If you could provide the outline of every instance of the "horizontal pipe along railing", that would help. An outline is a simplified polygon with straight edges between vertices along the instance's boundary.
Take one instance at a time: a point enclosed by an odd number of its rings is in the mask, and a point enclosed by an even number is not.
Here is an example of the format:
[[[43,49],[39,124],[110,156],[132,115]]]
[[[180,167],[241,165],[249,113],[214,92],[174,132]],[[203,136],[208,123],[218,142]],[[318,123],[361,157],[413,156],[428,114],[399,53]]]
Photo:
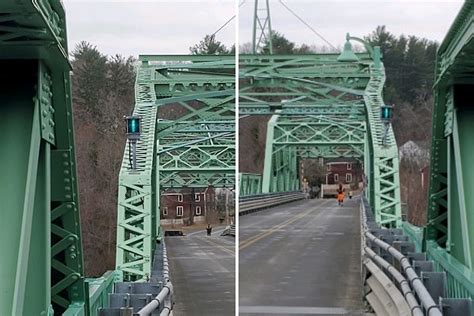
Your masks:
[[[374,261],[377,265],[389,273],[398,284],[412,312],[412,315],[423,315],[422,306],[429,316],[441,316],[442,314],[439,307],[428,291],[410,263],[408,258],[395,248],[374,235],[370,232],[367,215],[371,214],[370,207],[364,198],[361,202],[361,224],[362,248],[363,256],[367,257]],[[396,268],[374,252],[371,248],[367,246],[367,240],[378,246],[382,250],[391,255],[397,261],[403,272],[398,271]],[[372,227],[376,226],[375,222],[371,222]],[[421,304],[415,299],[418,298]],[[371,215],[370,220],[373,220]]]
[[[303,199],[305,198],[305,194],[300,191],[294,191],[290,192],[274,193],[256,195],[241,197],[239,200],[239,216],[258,210],[270,207]]]
[[[173,286],[170,280],[169,271],[169,266],[167,254],[166,246],[163,242],[163,280],[164,284],[162,289],[154,299],[144,307],[138,311],[138,315],[142,316],[146,316],[150,315],[155,311],[161,307],[164,307],[160,314],[160,316],[166,316],[171,314],[172,310],[172,304]]]
[[[422,316],[424,315],[423,311],[418,302],[410,287],[408,280],[394,267],[386,261],[381,257],[376,254],[373,250],[368,247],[364,247],[365,254],[379,266],[383,268],[388,271],[401,287],[402,293],[406,300],[413,316]]]

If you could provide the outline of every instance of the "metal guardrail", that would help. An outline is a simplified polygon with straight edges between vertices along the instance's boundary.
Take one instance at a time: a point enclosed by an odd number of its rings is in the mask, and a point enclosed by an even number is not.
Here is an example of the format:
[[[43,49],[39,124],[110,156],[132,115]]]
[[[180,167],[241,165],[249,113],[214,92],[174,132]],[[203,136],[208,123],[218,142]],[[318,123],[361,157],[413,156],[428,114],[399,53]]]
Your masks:
[[[274,193],[242,197],[239,200],[239,216],[243,215],[263,209],[290,202],[303,199],[305,198],[305,194],[299,191],[294,192]]]
[[[403,244],[409,238],[402,238],[403,230],[391,230],[382,228],[376,224],[367,202],[364,198],[361,203],[361,235],[362,261],[365,267],[373,276],[364,281],[371,290],[365,297],[369,303],[377,313],[381,313],[399,315],[412,315],[421,316],[425,314],[432,316],[439,316],[443,315],[440,307],[426,287],[423,281],[423,271],[420,279],[409,258],[401,251]],[[392,245],[373,234],[373,232],[378,232],[381,236],[385,235],[386,239],[392,241]],[[380,276],[379,268],[385,276],[389,274],[390,278]],[[394,264],[390,264],[386,259],[390,259]],[[379,282],[378,283],[373,280],[375,277]],[[415,248],[414,243],[412,248]]]
[[[98,278],[89,278],[85,280],[88,286],[86,288],[88,295],[89,316],[98,316],[100,308],[108,305],[108,295],[113,292],[114,282],[120,279],[120,272],[116,270],[114,271],[107,271],[102,277]]]
[[[474,273],[465,267],[464,265],[449,254],[434,241],[428,241],[426,249],[428,257],[434,261],[436,271],[445,272],[447,281],[447,295],[454,298],[474,298]]]
[[[144,315],[172,315],[173,303],[173,287],[170,279],[168,258],[165,243],[163,242],[157,245],[154,254],[152,271],[146,282],[123,281],[122,276],[122,271],[118,270],[112,272],[116,275],[107,275],[107,278],[103,278],[95,280],[88,286],[91,290],[90,301],[90,305],[102,305],[97,309],[90,313],[90,315],[105,316],[121,316]],[[104,299],[108,295],[108,302]],[[76,313],[73,315],[80,315]]]
[[[146,316],[150,315],[158,309],[163,308],[159,316],[165,316],[172,315],[173,303],[172,299],[173,293],[173,286],[170,280],[169,271],[169,266],[167,254],[166,246],[167,245],[163,244],[163,280],[164,284],[162,289],[156,297],[148,304],[138,311],[138,315],[142,316]]]
[[[305,198],[304,194],[300,192],[291,192],[287,193],[277,193],[271,194],[259,195],[248,197],[241,198],[239,201],[239,215],[243,215],[251,212],[270,207],[282,204],[287,203]]]
[[[232,225],[227,226],[221,234],[221,236],[225,236],[229,235],[235,237],[236,235],[236,229],[235,224],[230,224]]]
[[[416,247],[416,250],[420,252],[422,251],[423,237],[423,233],[424,229],[411,224],[405,221],[403,222],[402,223],[402,228],[405,234],[409,236],[410,240],[414,242]]]

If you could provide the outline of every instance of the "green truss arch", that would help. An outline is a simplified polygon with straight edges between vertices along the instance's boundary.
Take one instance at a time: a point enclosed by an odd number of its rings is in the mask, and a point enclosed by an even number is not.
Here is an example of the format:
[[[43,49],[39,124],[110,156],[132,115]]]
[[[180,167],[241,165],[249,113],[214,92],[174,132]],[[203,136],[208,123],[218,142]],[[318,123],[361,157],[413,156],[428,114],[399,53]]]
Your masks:
[[[136,102],[133,114],[142,117],[142,135],[137,144],[137,169],[131,169],[128,144],[125,150],[119,178],[116,267],[123,275],[124,280],[132,281],[149,280],[155,243],[162,238],[159,215],[160,195],[166,188],[175,188],[234,187],[235,180],[235,56],[182,56],[140,56],[136,82]]]
[[[252,115],[273,115],[268,123],[262,186],[263,193],[299,190],[300,182],[298,171],[300,160],[304,158],[320,158],[351,157],[363,160],[366,177],[367,195],[374,208],[378,223],[388,226],[401,226],[401,211],[398,166],[398,149],[392,129],[381,120],[381,109],[383,105],[382,92],[385,80],[385,74],[379,48],[368,46],[368,52],[356,55],[351,51],[349,41],[343,54],[273,55],[240,55],[240,78],[239,113],[241,117]],[[361,40],[348,37],[348,40]]]

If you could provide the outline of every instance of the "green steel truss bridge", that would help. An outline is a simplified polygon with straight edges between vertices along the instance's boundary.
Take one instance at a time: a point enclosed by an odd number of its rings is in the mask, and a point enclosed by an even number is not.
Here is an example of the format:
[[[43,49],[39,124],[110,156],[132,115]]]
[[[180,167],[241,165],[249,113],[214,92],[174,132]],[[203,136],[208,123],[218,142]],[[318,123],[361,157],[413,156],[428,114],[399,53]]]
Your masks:
[[[135,114],[142,118],[142,135],[137,144],[137,168],[131,169],[128,145],[125,150],[119,182],[116,269],[95,280],[84,276],[71,104],[70,73],[64,8],[59,0],[4,0],[0,5],[0,62],[3,74],[0,78],[0,123],[3,128],[1,161],[4,171],[0,181],[2,204],[0,211],[1,278],[0,315],[98,315],[99,309],[109,307],[108,297],[122,285],[132,288],[157,284],[159,293],[168,297],[171,291],[159,217],[160,193],[169,188],[196,187],[232,187],[235,183],[235,103],[234,56],[141,56],[137,70]],[[364,162],[367,203],[374,213],[374,221],[381,226],[401,228],[435,263],[436,270],[446,272],[448,297],[474,298],[473,245],[473,219],[474,199],[472,195],[474,172],[470,158],[474,153],[472,144],[474,108],[469,102],[469,91],[474,82],[474,2],[466,1],[438,52],[433,120],[428,219],[427,227],[415,227],[401,220],[397,148],[391,127],[382,122],[380,115],[385,74],[379,49],[366,46],[367,53],[352,54],[349,42],[362,40],[349,36],[343,54],[292,55],[284,56],[259,54],[255,45],[255,54],[240,56],[240,115],[270,115],[263,175],[241,175],[241,191],[246,195],[299,190],[298,160],[319,157],[354,157]]]
[[[124,294],[130,306],[137,300],[165,316],[170,313],[172,287],[169,277],[168,265],[160,225],[160,194],[169,188],[204,188],[209,186],[233,188],[235,184],[235,56],[140,56],[137,70],[135,107],[133,113],[141,118],[142,134],[136,145],[136,168],[131,168],[128,143],[125,149],[118,185],[116,270],[107,272],[103,277],[95,279],[86,278],[84,274],[72,119],[70,75],[72,68],[69,62],[64,8],[60,0],[5,0],[0,3],[0,63],[2,67],[0,102],[0,120],[3,130],[1,163],[6,170],[0,180],[2,198],[0,236],[2,255],[0,270],[1,280],[0,315],[99,315],[99,309],[111,316],[120,311],[107,309],[114,299],[123,301]],[[162,303],[156,307],[157,300],[150,300],[158,294]],[[125,308],[122,312],[131,313],[133,309]]]
[[[241,115],[272,115],[267,128],[267,139],[265,153],[265,165],[262,177],[262,193],[292,191],[299,189],[300,183],[298,167],[302,158],[318,158],[351,157],[363,160],[367,174],[368,192],[371,203],[377,206],[377,217],[381,223],[395,226],[400,223],[401,214],[398,172],[398,155],[396,143],[391,128],[386,131],[380,117],[380,108],[383,103],[381,94],[385,77],[378,48],[367,54],[354,55],[354,61],[346,62],[338,61],[339,54],[315,55],[290,55],[286,56],[272,55],[241,55],[240,64],[241,87],[239,109]]]
[[[133,169],[130,165],[129,149],[126,147],[119,180],[116,266],[123,274],[124,279],[130,281],[147,280],[150,276],[154,246],[162,236],[159,217],[160,193],[169,188],[179,188],[234,187],[235,178],[235,56],[140,56],[136,85],[136,104],[133,114],[142,117],[142,136],[137,145],[137,168]]]
[[[445,273],[446,298],[474,298],[474,236],[472,228],[474,224],[474,168],[469,158],[474,155],[473,129],[474,109],[470,95],[474,82],[474,2],[466,1],[438,51],[436,65],[435,102],[433,114],[433,130],[429,194],[428,221],[426,227],[417,227],[402,220],[400,194],[398,149],[391,125],[384,122],[382,112],[385,106],[382,96],[385,79],[383,60],[379,47],[371,47],[361,39],[348,35],[342,54],[274,55],[269,40],[265,48],[258,39],[268,38],[271,31],[269,1],[256,1],[254,19],[254,42],[252,55],[240,55],[240,76],[239,114],[241,120],[249,116],[264,115],[268,117],[263,174],[240,173],[239,185],[241,202],[249,203],[261,196],[263,202],[252,202],[260,205],[266,201],[281,199],[281,193],[299,191],[302,184],[299,173],[301,161],[306,158],[326,158],[349,157],[363,162],[365,197],[368,202],[363,208],[373,213],[374,227],[386,228],[385,232],[405,233],[427,259],[434,261],[434,271]],[[365,53],[352,53],[351,42],[357,42],[365,46]],[[267,34],[258,36],[258,31]],[[262,12],[267,13],[262,20]]]

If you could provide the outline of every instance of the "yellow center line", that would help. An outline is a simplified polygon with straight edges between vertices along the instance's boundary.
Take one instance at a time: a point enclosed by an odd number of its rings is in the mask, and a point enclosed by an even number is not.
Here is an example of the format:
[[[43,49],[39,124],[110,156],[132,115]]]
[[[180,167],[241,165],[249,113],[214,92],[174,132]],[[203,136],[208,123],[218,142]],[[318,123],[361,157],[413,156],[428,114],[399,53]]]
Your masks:
[[[278,230],[289,225],[290,224],[303,217],[307,215],[313,211],[313,208],[308,211],[300,214],[283,222],[272,227],[268,230],[249,238],[239,243],[239,251],[244,249],[261,239],[266,237],[272,234]]]
[[[210,244],[212,244],[220,248],[224,251],[232,255],[233,256],[235,256],[235,251],[230,250],[225,247],[224,246],[217,243],[211,240],[204,238],[200,238]]]

